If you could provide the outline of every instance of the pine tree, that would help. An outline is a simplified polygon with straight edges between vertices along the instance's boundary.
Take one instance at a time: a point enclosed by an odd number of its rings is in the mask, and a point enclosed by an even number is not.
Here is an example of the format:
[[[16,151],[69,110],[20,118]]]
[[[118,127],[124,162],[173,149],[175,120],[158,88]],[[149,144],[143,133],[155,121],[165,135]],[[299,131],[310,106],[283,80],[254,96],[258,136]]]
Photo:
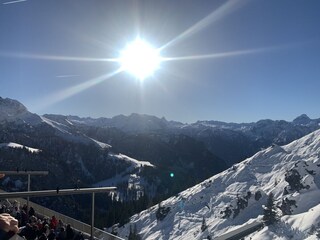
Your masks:
[[[135,224],[132,230],[132,225],[130,225],[130,230],[128,238],[128,240],[141,240],[141,239],[137,231],[137,228]]]
[[[130,225],[130,230],[128,238],[128,240],[134,240],[133,232],[132,227],[132,225]]]
[[[202,232],[206,230],[207,229],[207,225],[204,217],[203,217],[201,229]]]
[[[299,173],[296,169],[292,169],[286,173],[285,176],[285,182],[286,180],[289,184],[291,192],[292,191],[298,191],[304,188],[305,188],[301,182],[302,178]]]
[[[264,213],[263,220],[264,220],[266,225],[270,225],[278,221],[278,218],[276,208],[274,202],[274,196],[272,192],[268,195],[267,203],[264,207]]]
[[[162,207],[161,205],[161,201],[158,205],[158,208],[156,212],[156,216],[157,220],[158,220],[162,221],[167,215],[170,211],[171,208],[169,207]]]

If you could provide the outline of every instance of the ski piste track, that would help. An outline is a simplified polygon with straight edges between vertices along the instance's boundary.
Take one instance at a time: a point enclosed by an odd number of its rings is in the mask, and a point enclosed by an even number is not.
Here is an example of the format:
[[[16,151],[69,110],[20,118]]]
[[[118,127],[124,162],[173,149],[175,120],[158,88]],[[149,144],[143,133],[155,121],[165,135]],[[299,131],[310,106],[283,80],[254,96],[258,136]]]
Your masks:
[[[237,240],[242,238],[256,231],[264,226],[264,223],[259,221],[256,221],[245,225],[241,227],[226,233],[218,237],[212,238],[215,240]]]

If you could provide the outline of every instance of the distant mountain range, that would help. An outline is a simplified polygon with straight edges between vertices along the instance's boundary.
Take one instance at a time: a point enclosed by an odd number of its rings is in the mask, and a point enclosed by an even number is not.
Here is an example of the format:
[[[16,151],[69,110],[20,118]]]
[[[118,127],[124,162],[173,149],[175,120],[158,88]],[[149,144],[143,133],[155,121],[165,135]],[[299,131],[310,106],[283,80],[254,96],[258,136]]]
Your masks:
[[[185,124],[173,121],[168,121],[164,118],[158,118],[154,116],[135,114],[127,116],[120,115],[112,118],[100,118],[96,119],[90,118],[80,118],[76,116],[50,115],[43,115],[47,118],[68,126],[72,125],[80,127],[95,127],[107,129],[116,129],[131,137],[144,135],[153,136],[157,136],[161,139],[170,136],[182,135],[190,137],[204,144],[209,151],[223,160],[229,166],[250,156],[256,152],[273,144],[286,144],[307,134],[315,130],[320,128],[320,119],[310,119],[307,115],[303,114],[290,122],[282,120],[263,120],[253,123],[228,123],[216,121],[200,121],[190,124]],[[147,156],[141,156],[141,152],[132,154],[146,159]],[[114,148],[118,143],[113,144]],[[108,141],[112,141],[111,137]]]
[[[110,118],[82,118],[75,116],[68,116],[48,114],[43,116],[30,113],[24,105],[15,100],[0,98],[0,143],[7,143],[12,142],[36,148],[49,153],[56,149],[59,144],[52,144],[56,141],[63,142],[67,146],[73,146],[82,145],[91,147],[99,152],[104,151],[126,155],[143,161],[147,161],[166,172],[177,171],[178,177],[191,171],[195,178],[194,183],[221,171],[232,164],[239,162],[260,150],[273,144],[282,145],[288,143],[320,128],[320,119],[311,119],[304,114],[289,122],[282,120],[263,120],[253,123],[228,123],[216,121],[200,121],[190,124],[185,124],[148,115],[134,114],[127,116],[121,115]],[[103,175],[88,169],[93,166],[82,162],[87,160],[77,152],[66,156],[57,156],[61,162],[75,162],[75,156],[81,159],[81,170],[87,169],[85,176],[89,175],[94,176],[86,182],[100,181],[105,180]],[[79,171],[79,176],[84,175]]]

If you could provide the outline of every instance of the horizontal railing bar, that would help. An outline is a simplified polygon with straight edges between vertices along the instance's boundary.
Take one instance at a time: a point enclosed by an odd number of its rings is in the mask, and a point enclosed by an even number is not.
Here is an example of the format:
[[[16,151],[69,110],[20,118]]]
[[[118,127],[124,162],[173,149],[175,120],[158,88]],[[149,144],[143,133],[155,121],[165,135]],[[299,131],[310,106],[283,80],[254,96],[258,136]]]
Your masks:
[[[97,188],[86,188],[66,189],[61,189],[57,188],[56,190],[45,190],[39,191],[19,192],[12,192],[0,193],[0,199],[13,198],[34,197],[53,196],[70,195],[77,194],[98,193],[109,192],[114,191],[118,188],[114,187],[101,187]]]
[[[0,169],[0,174],[11,175],[48,175],[49,173],[49,171],[28,171],[24,170],[8,171],[1,171]]]

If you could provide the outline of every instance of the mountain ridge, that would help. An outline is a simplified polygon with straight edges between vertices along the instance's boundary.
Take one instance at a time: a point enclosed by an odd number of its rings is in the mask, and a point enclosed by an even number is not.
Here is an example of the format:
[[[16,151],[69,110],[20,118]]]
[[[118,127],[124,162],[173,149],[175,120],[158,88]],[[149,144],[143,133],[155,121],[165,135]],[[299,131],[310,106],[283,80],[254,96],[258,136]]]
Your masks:
[[[121,139],[126,142],[127,140],[120,136],[125,135],[131,138],[141,138],[141,136],[151,136],[161,142],[170,142],[169,139],[173,139],[180,135],[188,136],[198,142],[202,142],[211,153],[224,160],[228,166],[240,161],[260,150],[274,144],[282,145],[290,142],[320,128],[320,119],[311,119],[305,114],[300,115],[291,122],[280,120],[273,120],[267,119],[249,123],[227,123],[213,120],[207,121],[200,121],[190,124],[185,124],[173,121],[167,121],[166,119],[144,114],[132,114],[128,116],[120,115],[110,118],[83,118],[76,116],[70,116],[51,114],[47,114],[40,116],[29,112],[24,105],[15,100],[0,98],[0,120],[9,122],[26,123],[33,126],[41,124],[45,122],[55,128],[59,134],[72,141],[72,139],[82,139],[82,141],[92,141],[92,139],[111,145],[116,149],[123,148],[127,143],[120,143]],[[142,155],[134,149],[124,147],[124,153],[133,157],[148,161],[148,155]],[[92,128],[108,129],[109,134],[112,130],[115,137],[106,137],[93,132]],[[135,144],[135,140],[129,144]]]
[[[243,130],[255,124],[260,124],[264,122],[274,123],[281,122],[292,123],[296,125],[320,125],[320,118],[314,119],[309,118],[306,114],[302,114],[291,121],[280,120],[262,119],[256,122],[244,123],[225,122],[213,120],[199,120],[193,123],[183,123],[176,121],[167,121],[164,117],[160,118],[152,115],[133,113],[127,116],[123,115],[117,115],[111,118],[103,117],[96,118],[88,117],[80,117],[72,115],[50,114],[44,114],[43,116],[58,122],[69,120],[69,122],[64,122],[70,124],[73,122],[80,124],[84,124],[102,127],[114,127],[123,128],[127,123],[134,125],[133,123],[140,125],[145,125],[151,122],[154,124],[147,127],[140,126],[135,129],[125,128],[125,130],[130,132],[145,131],[154,131],[159,129],[159,127],[165,128],[176,127],[185,128],[186,126],[201,127],[199,126],[214,128],[241,129]],[[28,110],[23,104],[18,101],[13,99],[0,97],[0,112],[1,120],[14,120],[14,117],[18,119],[25,114],[30,114],[35,116],[39,116],[37,114],[31,113]],[[141,120],[143,124],[139,123]]]
[[[109,119],[105,118],[94,119],[90,118],[90,121],[82,118],[65,116],[61,116],[62,121],[69,122],[75,125],[83,125],[107,128],[115,128],[129,135],[140,134],[156,134],[164,136],[182,134],[195,139],[205,144],[209,151],[218,156],[219,158],[224,159],[229,166],[246,158],[262,148],[265,148],[273,144],[286,144],[307,134],[320,128],[320,119],[310,119],[304,114],[298,117],[293,121],[289,122],[282,120],[271,120],[267,119],[252,123],[227,123],[216,121],[201,121],[191,124],[185,124],[158,118],[153,116],[133,114],[128,117],[122,116]],[[54,116],[43,115],[49,118]],[[121,119],[119,122],[113,119]],[[308,123],[305,119],[309,119]]]

